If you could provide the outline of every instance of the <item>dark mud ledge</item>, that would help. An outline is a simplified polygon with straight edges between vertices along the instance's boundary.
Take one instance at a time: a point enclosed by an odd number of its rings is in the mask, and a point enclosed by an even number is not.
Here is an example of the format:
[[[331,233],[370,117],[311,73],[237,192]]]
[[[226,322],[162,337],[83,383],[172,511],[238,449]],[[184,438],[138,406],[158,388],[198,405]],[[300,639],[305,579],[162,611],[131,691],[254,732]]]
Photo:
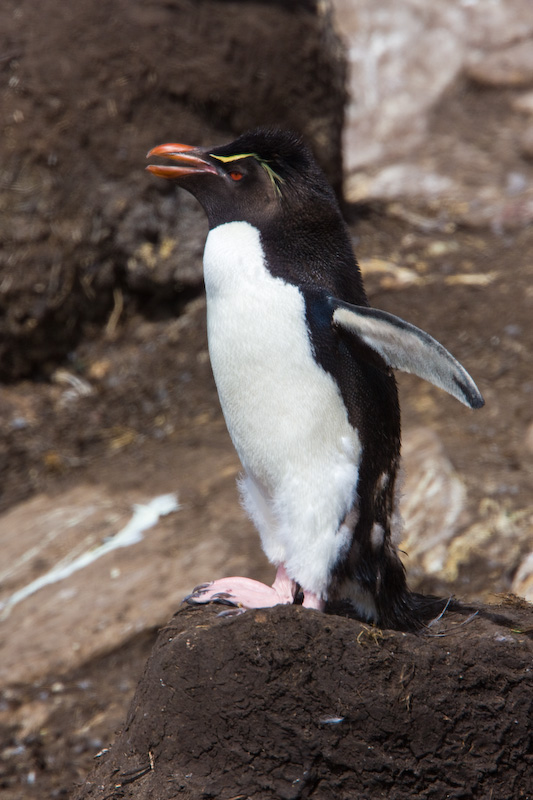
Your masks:
[[[183,608],[160,633],[131,706],[125,728],[109,751],[98,757],[96,768],[75,797],[116,800],[120,798],[250,800],[313,798],[324,800],[486,798],[506,800],[533,797],[533,606],[511,601],[499,607],[480,607],[475,618],[470,619],[471,610],[455,604],[429,631],[419,634],[382,631],[342,617],[321,614],[294,606],[251,612],[235,617],[218,617],[221,607]]]

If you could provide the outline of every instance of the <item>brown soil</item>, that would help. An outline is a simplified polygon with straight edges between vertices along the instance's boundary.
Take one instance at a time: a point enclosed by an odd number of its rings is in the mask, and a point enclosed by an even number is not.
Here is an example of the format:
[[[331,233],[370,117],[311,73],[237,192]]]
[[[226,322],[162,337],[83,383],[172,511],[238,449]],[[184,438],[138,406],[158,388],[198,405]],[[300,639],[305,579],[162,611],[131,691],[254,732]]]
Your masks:
[[[397,800],[488,797],[498,800],[531,796],[533,785],[531,742],[531,671],[533,639],[521,632],[533,622],[532,608],[481,609],[477,618],[468,622],[468,609],[449,614],[422,636],[380,631],[347,619],[323,615],[294,606],[251,612],[235,618],[215,616],[215,609],[181,611],[160,634],[134,698],[124,730],[111,751],[102,758],[76,800],[201,798],[265,800],[271,799],[362,800],[388,797]]]

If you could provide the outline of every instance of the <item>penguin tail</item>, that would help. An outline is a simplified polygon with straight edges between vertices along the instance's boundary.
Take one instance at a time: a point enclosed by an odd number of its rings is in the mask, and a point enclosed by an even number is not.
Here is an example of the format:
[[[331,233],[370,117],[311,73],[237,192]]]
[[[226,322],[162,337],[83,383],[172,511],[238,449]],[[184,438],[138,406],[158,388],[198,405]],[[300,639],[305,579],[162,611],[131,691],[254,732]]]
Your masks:
[[[403,565],[394,550],[385,549],[377,558],[375,553],[368,552],[365,557],[361,554],[351,574],[346,576],[334,586],[330,599],[325,610],[356,618],[381,628],[412,632],[422,631],[425,626],[425,620],[418,597],[409,590]]]
[[[376,610],[375,624],[380,627],[408,632],[414,632],[422,630],[424,625],[415,596],[408,587],[403,565],[398,557],[394,553],[384,564],[380,564],[373,587]]]

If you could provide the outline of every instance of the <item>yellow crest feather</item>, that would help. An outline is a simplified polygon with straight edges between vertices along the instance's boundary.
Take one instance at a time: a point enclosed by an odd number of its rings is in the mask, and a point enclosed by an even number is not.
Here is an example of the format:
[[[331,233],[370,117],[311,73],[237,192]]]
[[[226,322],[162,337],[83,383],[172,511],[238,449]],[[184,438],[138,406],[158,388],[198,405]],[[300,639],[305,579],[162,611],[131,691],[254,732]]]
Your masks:
[[[280,184],[284,183],[284,179],[274,171],[267,161],[263,160],[256,153],[245,153],[236,155],[224,156],[210,154],[210,156],[224,163],[227,163],[251,157],[255,158],[266,171],[277,194],[281,196]]]

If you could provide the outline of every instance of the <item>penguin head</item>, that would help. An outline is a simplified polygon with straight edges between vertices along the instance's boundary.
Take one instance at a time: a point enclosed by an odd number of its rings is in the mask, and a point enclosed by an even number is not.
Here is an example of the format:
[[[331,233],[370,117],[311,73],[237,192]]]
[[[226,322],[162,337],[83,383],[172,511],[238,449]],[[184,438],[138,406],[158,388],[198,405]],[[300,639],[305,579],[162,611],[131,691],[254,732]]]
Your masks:
[[[259,227],[281,215],[299,214],[309,207],[309,201],[331,208],[332,203],[336,206],[335,196],[324,175],[308,149],[297,135],[280,129],[260,128],[244,134],[231,143],[209,148],[177,144],[166,144],[153,148],[147,157],[162,156],[176,162],[176,166],[150,165],[146,169],[156,175],[176,182],[195,196],[206,211],[211,229],[226,222],[247,221]]]

